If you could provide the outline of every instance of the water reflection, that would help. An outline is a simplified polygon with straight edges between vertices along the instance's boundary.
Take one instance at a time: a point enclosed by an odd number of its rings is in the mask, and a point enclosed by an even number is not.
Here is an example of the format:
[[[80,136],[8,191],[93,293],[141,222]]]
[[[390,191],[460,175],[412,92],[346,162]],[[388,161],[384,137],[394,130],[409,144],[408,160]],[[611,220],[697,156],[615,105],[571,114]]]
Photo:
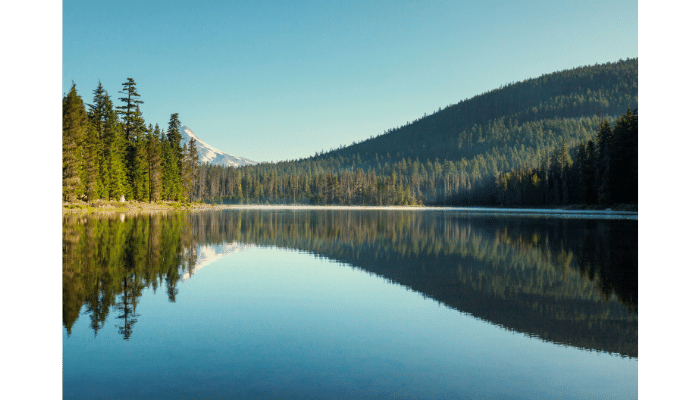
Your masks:
[[[137,334],[138,301],[144,289],[165,285],[169,301],[176,302],[178,283],[195,273],[204,245],[207,249],[242,248],[247,245],[270,246],[305,251],[350,265],[402,285],[460,311],[509,329],[558,343],[635,357],[637,353],[637,221],[587,220],[466,214],[454,211],[423,211],[273,210],[227,210],[214,212],[130,217],[125,218],[65,216],[63,226],[63,323],[69,335],[82,310],[89,317],[95,334],[103,327],[111,310],[119,320],[118,331],[125,340]]]

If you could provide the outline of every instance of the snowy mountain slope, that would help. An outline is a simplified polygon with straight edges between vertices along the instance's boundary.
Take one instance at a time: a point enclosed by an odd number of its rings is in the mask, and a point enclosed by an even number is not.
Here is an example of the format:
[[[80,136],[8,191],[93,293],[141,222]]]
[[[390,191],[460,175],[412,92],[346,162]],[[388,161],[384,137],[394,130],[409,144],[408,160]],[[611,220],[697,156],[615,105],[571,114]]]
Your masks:
[[[190,279],[194,273],[206,266],[224,257],[253,247],[254,246],[235,242],[215,245],[201,245],[196,249],[197,253],[196,262],[192,271],[184,273],[181,278],[181,281],[186,281]]]
[[[242,157],[237,157],[224,152],[213,147],[206,143],[196,136],[190,128],[186,126],[181,126],[182,144],[189,143],[191,137],[195,139],[200,162],[205,163],[209,163],[213,165],[230,166],[235,166],[254,165],[259,163]]]

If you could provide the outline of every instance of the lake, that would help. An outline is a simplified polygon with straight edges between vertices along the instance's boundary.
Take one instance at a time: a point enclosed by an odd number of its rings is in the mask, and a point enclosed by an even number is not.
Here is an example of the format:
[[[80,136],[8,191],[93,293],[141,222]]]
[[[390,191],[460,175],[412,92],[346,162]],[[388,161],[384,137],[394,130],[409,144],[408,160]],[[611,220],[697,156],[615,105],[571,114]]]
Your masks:
[[[217,211],[131,216],[66,214],[63,218],[63,398],[124,399],[354,399],[358,398],[427,399],[637,399],[638,371],[637,250],[638,223],[636,214],[472,209],[414,209],[410,210],[243,208]]]

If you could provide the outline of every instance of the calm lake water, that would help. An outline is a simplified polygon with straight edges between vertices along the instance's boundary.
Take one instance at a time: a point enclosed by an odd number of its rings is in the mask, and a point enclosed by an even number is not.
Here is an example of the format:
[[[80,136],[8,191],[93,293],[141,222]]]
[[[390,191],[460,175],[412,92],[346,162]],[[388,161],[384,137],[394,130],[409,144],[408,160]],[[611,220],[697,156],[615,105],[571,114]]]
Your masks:
[[[458,210],[316,210],[240,209],[219,211],[130,217],[63,216],[63,398],[122,399],[354,399],[358,398],[405,399],[637,399],[638,370],[637,277],[637,216],[533,212],[526,215]]]

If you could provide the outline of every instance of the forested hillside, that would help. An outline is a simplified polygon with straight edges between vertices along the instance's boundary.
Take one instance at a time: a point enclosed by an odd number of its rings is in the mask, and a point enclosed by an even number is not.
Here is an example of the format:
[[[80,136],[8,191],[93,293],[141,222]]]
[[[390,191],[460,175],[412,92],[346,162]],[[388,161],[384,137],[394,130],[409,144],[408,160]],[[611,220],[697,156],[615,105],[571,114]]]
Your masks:
[[[195,188],[195,198],[240,203],[387,204],[538,205],[628,202],[636,203],[636,184],[624,188],[635,192],[623,200],[612,196],[609,176],[611,168],[610,152],[626,154],[613,162],[613,168],[624,161],[624,176],[617,169],[617,181],[636,181],[636,112],[638,100],[638,59],[630,59],[606,64],[574,68],[511,84],[454,104],[365,141],[301,160],[234,169],[204,166],[200,171]],[[627,110],[625,138],[620,141],[606,134]],[[605,133],[599,133],[607,120]],[[579,147],[589,152],[579,154]]]
[[[140,117],[138,94],[131,78],[124,85],[122,105],[114,111],[109,97],[100,85],[95,91],[94,103],[87,111],[74,87],[64,99],[64,200],[126,197],[143,201],[174,200],[198,200],[237,203],[365,204],[388,205],[428,204],[541,206],[546,205],[637,203],[637,148],[638,62],[636,58],[600,65],[580,67],[510,84],[449,106],[361,142],[304,159],[242,167],[199,166],[189,150],[178,147],[175,129],[181,124],[174,113],[166,132],[146,124]]]

